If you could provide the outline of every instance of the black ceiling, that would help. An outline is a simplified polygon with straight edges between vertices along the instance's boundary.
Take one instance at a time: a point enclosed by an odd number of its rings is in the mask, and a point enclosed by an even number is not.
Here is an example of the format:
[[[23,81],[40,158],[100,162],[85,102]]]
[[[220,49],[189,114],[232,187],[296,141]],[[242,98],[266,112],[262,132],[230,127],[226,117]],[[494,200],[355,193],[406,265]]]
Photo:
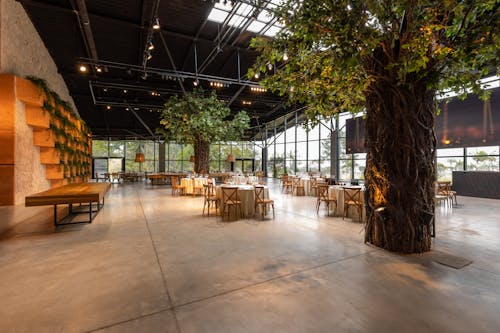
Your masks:
[[[51,0],[44,1],[27,0],[18,0],[24,7],[54,60],[67,85],[82,118],[87,122],[96,138],[110,137],[119,139],[139,137],[151,137],[159,123],[159,110],[170,95],[182,93],[182,86],[188,91],[193,89],[196,76],[195,56],[197,59],[199,84],[210,91],[209,81],[223,82],[226,86],[216,89],[219,96],[227,102],[234,113],[244,108],[251,115],[253,127],[275,119],[287,112],[281,105],[281,98],[269,93],[258,93],[251,91],[251,86],[257,84],[246,79],[247,68],[254,62],[257,53],[247,46],[254,34],[206,20],[213,6],[210,1],[196,0]],[[155,47],[145,68],[144,55],[149,35]],[[158,31],[151,28],[151,23],[157,14],[162,28]],[[82,64],[88,64],[90,69],[87,73],[81,73],[78,68]],[[251,105],[243,105],[243,101],[251,102]],[[258,131],[255,127],[248,136]],[[103,69],[100,73],[95,68]]]

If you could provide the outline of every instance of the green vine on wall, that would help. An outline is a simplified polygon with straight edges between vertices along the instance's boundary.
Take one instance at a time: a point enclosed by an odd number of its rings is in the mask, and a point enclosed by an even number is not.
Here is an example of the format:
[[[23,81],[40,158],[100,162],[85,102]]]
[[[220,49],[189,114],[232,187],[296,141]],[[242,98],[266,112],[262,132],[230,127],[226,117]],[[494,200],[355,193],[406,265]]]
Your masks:
[[[66,101],[62,100],[58,94],[49,88],[47,82],[43,79],[32,76],[28,76],[25,78],[35,84],[39,89],[44,99],[42,109],[51,115],[50,130],[56,138],[55,148],[59,155],[60,159],[60,164],[64,171],[64,178],[73,181],[78,177],[86,177],[90,176],[90,166],[91,156],[89,150],[87,138],[90,136],[90,130],[82,119],[75,114],[70,104]],[[80,123],[80,129],[76,124],[71,118],[73,118]],[[66,111],[66,113],[61,111],[62,110]]]

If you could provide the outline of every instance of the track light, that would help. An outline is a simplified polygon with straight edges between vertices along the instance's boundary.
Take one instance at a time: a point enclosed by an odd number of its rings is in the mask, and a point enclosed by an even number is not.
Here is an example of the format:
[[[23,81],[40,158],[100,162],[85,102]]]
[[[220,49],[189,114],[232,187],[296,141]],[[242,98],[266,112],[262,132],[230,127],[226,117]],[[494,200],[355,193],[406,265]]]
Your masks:
[[[102,68],[97,66],[96,69],[97,72],[100,73],[103,71]]]
[[[80,72],[85,73],[83,72],[87,72],[88,69],[87,66],[83,65],[80,65],[79,68]]]
[[[152,29],[153,28],[155,30],[159,30],[160,28],[159,18],[156,16],[153,21]]]
[[[109,106],[108,104],[106,107],[107,110],[110,110],[111,108],[110,104]]]
[[[253,86],[250,88],[252,92],[257,92],[262,93],[266,92],[266,89],[261,87],[255,87]]]
[[[255,79],[259,79],[260,75],[258,72],[256,73],[255,73],[254,77]]]
[[[267,67],[270,72],[273,68],[273,65],[270,63],[269,64],[268,62]]]
[[[193,81],[193,84],[196,88],[199,84],[199,83],[198,79],[197,79]]]
[[[152,59],[152,55],[151,52],[147,51],[145,53],[147,61],[148,60]]]
[[[154,48],[154,46],[152,42],[150,40],[147,45],[147,50],[152,51]]]

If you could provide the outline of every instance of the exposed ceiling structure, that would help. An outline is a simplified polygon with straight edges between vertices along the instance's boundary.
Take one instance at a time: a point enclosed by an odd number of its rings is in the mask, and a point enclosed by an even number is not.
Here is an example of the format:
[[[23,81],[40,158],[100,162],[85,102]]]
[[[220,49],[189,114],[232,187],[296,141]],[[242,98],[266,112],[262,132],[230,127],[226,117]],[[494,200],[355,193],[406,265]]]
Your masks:
[[[246,1],[235,2],[234,6],[225,5],[222,1],[214,11],[214,1],[187,0],[18,0],[24,7],[54,60],[67,85],[82,118],[87,122],[96,138],[155,138],[155,128],[159,126],[159,111],[169,96],[191,90],[197,85],[209,90],[215,89],[218,95],[231,109],[233,113],[243,109],[248,112],[252,120],[252,129],[246,135],[251,137],[259,132],[258,125],[271,121],[291,111],[283,106],[283,99],[266,91],[256,91],[258,86],[256,79],[249,80],[246,76],[248,67],[252,65],[257,55],[249,46],[250,39],[258,34],[272,36],[280,26],[265,12],[279,0],[261,0],[258,7],[250,7]],[[80,66],[85,66],[86,72],[80,71]],[[154,26],[158,21],[159,29]]]

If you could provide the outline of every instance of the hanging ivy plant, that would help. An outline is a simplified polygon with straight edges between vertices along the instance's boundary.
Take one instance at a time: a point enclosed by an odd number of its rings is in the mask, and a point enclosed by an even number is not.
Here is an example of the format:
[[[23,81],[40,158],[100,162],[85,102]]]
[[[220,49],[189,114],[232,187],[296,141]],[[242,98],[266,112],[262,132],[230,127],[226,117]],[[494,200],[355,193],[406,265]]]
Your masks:
[[[60,96],[49,88],[45,80],[33,76],[25,77],[39,88],[40,92],[44,99],[42,109],[50,114],[51,118],[49,129],[56,137],[55,148],[60,157],[60,165],[64,167],[64,178],[74,182],[76,176],[83,177],[88,177],[90,174],[90,161],[91,157],[88,145],[88,139],[90,132],[84,121],[79,116],[75,115],[71,106],[67,101],[62,100]],[[78,127],[76,122],[81,123]],[[73,165],[76,169],[74,172]]]

